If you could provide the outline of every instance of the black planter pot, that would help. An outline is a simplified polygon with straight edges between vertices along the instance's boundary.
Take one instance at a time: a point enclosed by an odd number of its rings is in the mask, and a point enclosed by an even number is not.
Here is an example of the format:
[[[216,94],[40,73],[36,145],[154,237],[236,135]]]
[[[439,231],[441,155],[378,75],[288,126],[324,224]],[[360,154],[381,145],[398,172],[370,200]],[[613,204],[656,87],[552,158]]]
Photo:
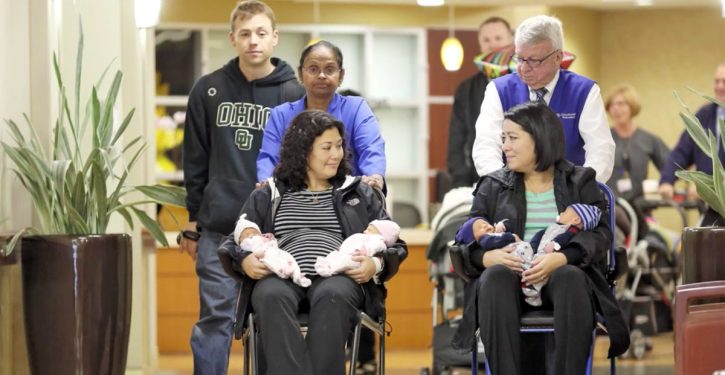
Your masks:
[[[21,255],[24,310],[30,370],[33,375],[75,375],[79,374],[120,375],[125,372],[129,335],[131,308],[131,273],[132,267],[131,238],[124,234],[77,236],[56,235],[27,237],[22,240]]]
[[[725,280],[725,227],[702,227],[692,228],[688,227],[683,230],[682,247],[682,280],[683,284],[688,284],[700,282],[719,280]]]

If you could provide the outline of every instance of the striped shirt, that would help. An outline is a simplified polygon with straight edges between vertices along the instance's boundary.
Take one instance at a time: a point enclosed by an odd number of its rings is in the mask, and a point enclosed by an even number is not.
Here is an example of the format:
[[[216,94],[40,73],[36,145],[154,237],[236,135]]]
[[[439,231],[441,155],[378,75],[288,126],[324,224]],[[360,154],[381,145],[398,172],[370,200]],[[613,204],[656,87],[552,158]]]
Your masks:
[[[554,188],[541,193],[526,192],[526,209],[527,214],[526,218],[524,236],[523,240],[528,241],[539,231],[546,228],[551,224],[555,224],[558,213],[554,193]]]
[[[315,275],[314,264],[319,256],[323,257],[339,248],[343,241],[343,236],[341,227],[333,206],[332,195],[332,188],[318,192],[302,191],[286,193],[282,198],[274,221],[275,235],[278,239],[278,246],[292,255],[300,266],[302,272],[308,276]]]

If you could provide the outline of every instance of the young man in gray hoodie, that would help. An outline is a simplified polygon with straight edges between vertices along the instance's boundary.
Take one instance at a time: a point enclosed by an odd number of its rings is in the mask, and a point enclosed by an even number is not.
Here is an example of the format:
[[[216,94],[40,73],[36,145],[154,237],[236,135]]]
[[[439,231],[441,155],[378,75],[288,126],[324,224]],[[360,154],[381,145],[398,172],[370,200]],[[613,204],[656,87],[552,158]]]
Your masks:
[[[200,78],[193,87],[188,100],[183,148],[184,183],[187,190],[187,209],[189,213],[189,223],[179,237],[181,249],[196,260],[196,272],[199,278],[200,316],[192,331],[191,344],[194,360],[194,374],[226,374],[234,322],[235,304],[240,285],[224,272],[216,252],[223,237],[231,233],[242,206],[256,185],[256,159],[261,145],[264,127],[271,109],[282,103],[299,99],[305,92],[297,81],[293,69],[283,61],[270,56],[279,39],[273,10],[260,0],[239,1],[231,13],[230,41],[238,55],[221,68]]]

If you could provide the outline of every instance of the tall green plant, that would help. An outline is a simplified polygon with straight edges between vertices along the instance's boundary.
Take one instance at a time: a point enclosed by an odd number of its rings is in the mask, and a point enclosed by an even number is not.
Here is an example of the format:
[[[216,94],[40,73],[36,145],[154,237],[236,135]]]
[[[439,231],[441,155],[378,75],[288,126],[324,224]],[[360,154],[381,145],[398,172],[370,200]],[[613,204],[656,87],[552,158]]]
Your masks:
[[[41,226],[26,228],[17,233],[4,252],[9,253],[13,249],[17,240],[23,233],[38,234],[61,234],[82,235],[106,233],[111,216],[118,212],[133,229],[135,216],[148,231],[161,243],[168,245],[166,238],[158,223],[149,217],[140,207],[146,204],[163,203],[184,206],[186,191],[180,187],[157,185],[131,186],[127,181],[129,174],[147,147],[141,136],[133,139],[125,145],[121,142],[135,111],[130,110],[119,124],[115,123],[113,113],[122,80],[121,70],[116,72],[104,96],[99,90],[110,67],[106,67],[81,108],[81,90],[84,41],[82,25],[79,30],[73,90],[70,96],[62,74],[57,56],[53,53],[53,65],[59,96],[60,112],[53,126],[51,148],[47,153],[27,114],[23,115],[24,120],[21,125],[12,120],[5,119],[13,144],[2,142],[2,148],[15,165],[12,171],[29,193]],[[26,129],[27,138],[21,129]],[[136,192],[143,193],[140,199]]]
[[[725,170],[718,156],[718,146],[725,147],[725,140],[721,139],[721,144],[719,145],[716,135],[710,131],[706,131],[698,119],[687,106],[679,95],[674,93],[683,108],[680,115],[685,125],[686,130],[692,139],[703,152],[712,159],[712,169],[713,171],[711,175],[700,171],[680,170],[675,172],[677,177],[695,184],[698,193],[703,200],[711,208],[725,218]],[[710,96],[699,93],[699,95],[721,107],[725,107],[725,103],[718,100]],[[720,130],[720,134],[725,135],[725,122],[720,118],[717,125]]]

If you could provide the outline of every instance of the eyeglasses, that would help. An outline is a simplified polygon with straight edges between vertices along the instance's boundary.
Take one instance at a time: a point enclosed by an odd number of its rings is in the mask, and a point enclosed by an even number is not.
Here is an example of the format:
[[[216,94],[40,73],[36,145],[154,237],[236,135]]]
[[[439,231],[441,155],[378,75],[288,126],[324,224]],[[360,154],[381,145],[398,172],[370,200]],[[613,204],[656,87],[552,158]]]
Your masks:
[[[532,68],[536,68],[542,65],[542,63],[546,60],[551,56],[560,51],[559,49],[556,49],[544,57],[540,59],[532,59],[534,58],[526,59],[522,58],[517,55],[514,55],[513,58],[514,62],[520,65],[526,64],[530,67]]]
[[[332,66],[328,66],[322,69],[317,66],[313,65],[303,68],[303,72],[304,71],[312,76],[319,76],[320,72],[324,73],[325,77],[332,77],[338,74],[342,70]]]

